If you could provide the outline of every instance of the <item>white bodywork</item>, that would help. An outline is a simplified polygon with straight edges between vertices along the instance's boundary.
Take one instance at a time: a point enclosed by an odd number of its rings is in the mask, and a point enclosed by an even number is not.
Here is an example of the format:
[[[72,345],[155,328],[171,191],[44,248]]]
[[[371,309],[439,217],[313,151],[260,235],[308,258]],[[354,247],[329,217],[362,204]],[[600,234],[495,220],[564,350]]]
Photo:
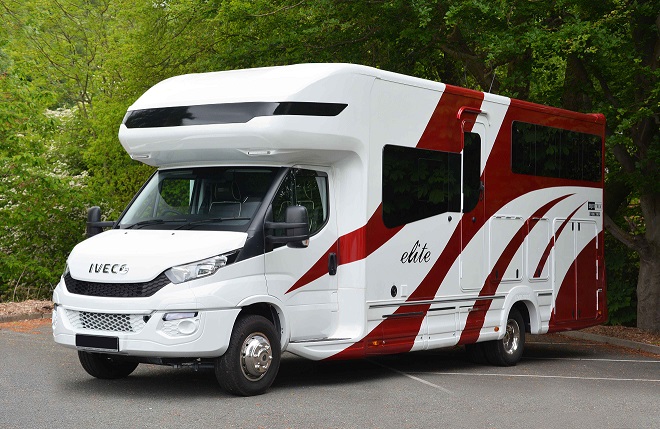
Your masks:
[[[308,248],[281,247],[222,267],[212,276],[164,287],[151,296],[131,298],[86,296],[69,292],[62,279],[54,292],[53,330],[56,342],[74,348],[76,334],[118,336],[120,353],[148,357],[218,357],[226,351],[235,320],[244,307],[266,303],[277,315],[283,349],[313,359],[418,350],[502,338],[509,309],[521,302],[527,310],[531,333],[549,332],[561,285],[585,248],[595,245],[594,263],[580,269],[591,270],[598,283],[587,307],[595,309],[594,317],[583,321],[577,316],[555,329],[569,329],[600,322],[605,318],[602,251],[602,207],[602,184],[548,181],[513,193],[509,159],[495,159],[504,148],[513,102],[505,97],[449,88],[445,85],[360,66],[337,64],[308,64],[293,66],[178,76],[161,82],[145,93],[129,110],[230,103],[306,102],[347,104],[337,116],[281,115],[257,116],[246,122],[145,128],[120,127],[119,139],[132,158],[166,171],[183,167],[224,166],[276,166],[308,168],[328,174],[330,211],[327,224],[311,238]],[[470,105],[469,129],[481,137],[481,172],[486,189],[482,215],[463,215],[459,209],[391,228],[381,225],[383,146],[432,147],[434,132],[440,148],[460,154],[462,145],[443,132],[462,122],[456,108],[439,109],[448,93]],[[112,229],[78,244],[67,261],[71,276],[80,281],[104,283],[147,283],[170,268],[243,248],[249,235],[245,232],[132,229]],[[516,106],[520,113],[528,109],[538,116],[559,118],[571,127],[582,122],[587,133],[604,127],[596,115],[578,115],[525,103]],[[125,314],[131,321],[131,332],[89,328],[80,323],[80,312],[112,318]],[[337,275],[327,273],[327,254],[338,253]],[[165,313],[194,312],[196,316],[165,322]],[[535,271],[547,248],[550,252],[538,275]],[[579,222],[581,232],[566,233]],[[600,204],[599,210],[586,202]]]

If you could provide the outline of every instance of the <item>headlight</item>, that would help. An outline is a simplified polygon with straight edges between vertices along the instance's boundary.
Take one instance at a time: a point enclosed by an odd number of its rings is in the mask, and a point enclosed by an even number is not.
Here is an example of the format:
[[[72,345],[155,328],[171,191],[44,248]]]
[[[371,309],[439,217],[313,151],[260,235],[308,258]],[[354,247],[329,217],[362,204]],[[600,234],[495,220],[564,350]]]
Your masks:
[[[172,267],[165,272],[166,275],[171,282],[177,284],[196,279],[212,275],[219,269],[227,265],[229,258],[234,259],[237,251],[231,252],[209,258],[199,261],[183,265]]]
[[[66,263],[65,266],[64,273],[63,271],[62,277],[66,277],[67,273],[68,275],[70,271],[69,268],[68,263]]]

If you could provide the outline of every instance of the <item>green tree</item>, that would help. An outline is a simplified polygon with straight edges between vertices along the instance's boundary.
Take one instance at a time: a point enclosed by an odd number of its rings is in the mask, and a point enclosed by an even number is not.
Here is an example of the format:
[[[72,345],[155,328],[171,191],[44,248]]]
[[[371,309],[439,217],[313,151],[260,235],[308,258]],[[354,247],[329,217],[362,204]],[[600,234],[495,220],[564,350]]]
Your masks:
[[[160,17],[153,23],[160,33],[173,36],[158,38],[162,42],[198,40],[192,52],[179,48],[159,63],[179,70],[236,68],[309,61],[343,61],[360,63],[579,111],[601,111],[608,119],[607,229],[618,239],[639,254],[638,301],[638,325],[645,329],[660,331],[660,226],[660,203],[658,191],[658,55],[660,44],[658,34],[659,1],[612,0],[596,3],[584,0],[550,2],[467,0],[442,1],[434,0],[355,2],[332,0],[313,2],[285,1],[227,1],[194,8],[192,0],[169,2],[159,10]],[[624,215],[632,204],[639,216]]]
[[[3,29],[1,42],[0,113],[0,270],[0,299],[21,299],[36,295],[47,296],[62,270],[66,257],[72,246],[83,238],[85,213],[84,208],[90,205],[90,183],[96,184],[105,172],[99,169],[91,181],[84,154],[89,150],[90,136],[95,136],[106,115],[92,116],[96,96],[106,94],[115,82],[100,71],[101,53],[107,53],[101,43],[108,41],[99,37],[104,27],[103,18],[108,12],[109,2],[47,2],[36,0],[25,2],[0,2],[0,15],[7,25]]]
[[[48,296],[64,266],[65,258],[70,247],[80,239],[83,211],[81,202],[84,192],[85,175],[72,175],[60,160],[55,137],[66,124],[68,112],[47,110],[47,106],[52,102],[53,94],[37,89],[22,76],[15,73],[9,68],[0,79],[0,196],[0,300]]]
[[[480,0],[445,2],[429,0],[411,3],[427,6],[430,18],[426,26],[433,29],[437,43],[436,48],[463,64],[471,79],[465,78],[465,85],[579,111],[601,111],[608,118],[606,209],[605,224],[611,234],[639,255],[639,272],[637,286],[637,322],[639,327],[658,332],[660,328],[660,208],[659,175],[660,137],[658,133],[660,88],[658,64],[660,57],[660,1],[613,0],[596,3],[583,0],[551,2],[530,2],[523,0],[495,2]]]
[[[33,164],[44,170],[43,160],[55,153],[62,154],[64,176],[80,177],[85,197],[101,204],[110,217],[115,217],[151,170],[129,159],[116,140],[117,126],[132,101],[158,81],[177,74],[307,62],[347,62],[358,63],[575,110],[604,112],[608,119],[606,224],[613,235],[639,254],[638,317],[640,327],[659,330],[660,286],[658,167],[658,21],[659,1],[611,0],[596,3],[586,0],[531,2],[524,0],[384,0],[365,2],[338,0],[169,0],[161,2],[133,2],[126,0],[0,0],[0,14],[7,25],[0,30],[0,72],[5,79],[4,100],[22,100],[19,109],[0,108],[0,152],[4,158],[34,153],[34,162],[21,161],[28,178]],[[72,112],[64,119],[48,119],[45,112],[59,108]],[[30,91],[31,97],[17,97],[18,91]]]

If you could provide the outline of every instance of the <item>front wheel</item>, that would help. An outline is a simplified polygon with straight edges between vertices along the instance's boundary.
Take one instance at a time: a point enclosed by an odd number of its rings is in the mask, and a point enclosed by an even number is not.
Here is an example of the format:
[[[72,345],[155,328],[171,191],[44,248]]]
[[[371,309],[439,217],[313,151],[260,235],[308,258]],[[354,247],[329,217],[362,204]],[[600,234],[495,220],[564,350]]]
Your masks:
[[[89,375],[101,379],[117,379],[126,377],[132,373],[138,366],[138,362],[123,361],[111,355],[78,351],[79,360],[82,366]]]
[[[522,356],[525,342],[525,324],[522,316],[517,309],[512,308],[507,319],[506,330],[504,337],[500,340],[490,341],[483,343],[484,351],[487,359],[491,364],[501,366],[515,366]]]
[[[221,386],[230,393],[243,396],[250,396],[264,393],[272,384],[277,374],[279,368],[281,353],[279,337],[275,328],[269,320],[261,316],[255,315],[249,315],[238,319],[234,327],[227,352],[216,360],[215,367],[216,378]]]

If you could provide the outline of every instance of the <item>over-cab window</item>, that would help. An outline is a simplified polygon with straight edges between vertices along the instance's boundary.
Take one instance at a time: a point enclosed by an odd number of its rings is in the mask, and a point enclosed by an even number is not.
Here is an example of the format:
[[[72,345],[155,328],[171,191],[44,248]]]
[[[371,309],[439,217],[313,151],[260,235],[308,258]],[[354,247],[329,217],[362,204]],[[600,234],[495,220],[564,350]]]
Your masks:
[[[325,224],[328,219],[329,208],[328,195],[328,178],[326,173],[318,171],[303,169],[292,169],[287,175],[280,187],[273,202],[273,220],[276,222],[285,222],[285,217],[286,207],[294,205],[300,205],[307,208],[310,230],[312,235],[321,229]]]
[[[391,228],[447,212],[460,212],[461,172],[461,154],[391,145],[385,145],[383,151],[383,172],[382,185],[383,219],[385,226]]]

